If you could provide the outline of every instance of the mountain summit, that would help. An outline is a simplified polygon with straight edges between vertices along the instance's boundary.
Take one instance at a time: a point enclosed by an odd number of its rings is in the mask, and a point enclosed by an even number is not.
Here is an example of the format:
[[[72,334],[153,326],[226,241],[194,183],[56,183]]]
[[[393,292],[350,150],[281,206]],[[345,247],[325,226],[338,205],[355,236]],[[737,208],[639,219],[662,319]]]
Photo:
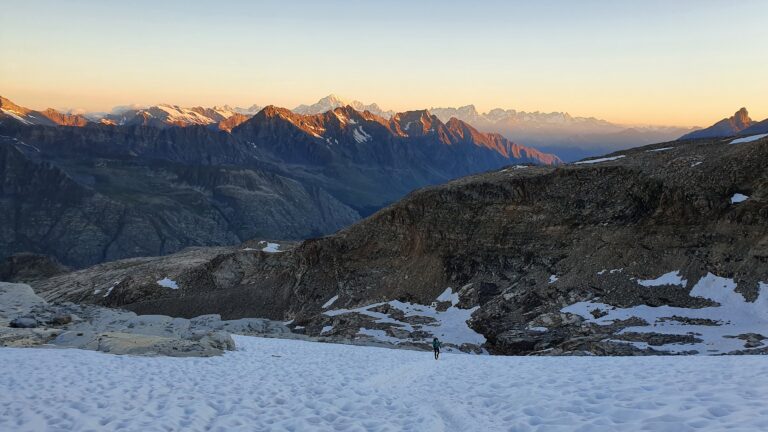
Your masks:
[[[682,136],[681,139],[690,139],[711,138],[726,137],[736,135],[756,123],[749,117],[747,109],[742,107],[733,116],[721,120],[709,127],[692,132]]]
[[[356,100],[348,101],[334,94],[332,94],[320,99],[317,103],[310,105],[302,104],[293,109],[294,113],[308,115],[324,113],[339,107],[350,106],[359,111],[368,111],[381,117],[388,118],[392,116],[395,112],[383,110],[376,103],[370,104],[366,104]]]

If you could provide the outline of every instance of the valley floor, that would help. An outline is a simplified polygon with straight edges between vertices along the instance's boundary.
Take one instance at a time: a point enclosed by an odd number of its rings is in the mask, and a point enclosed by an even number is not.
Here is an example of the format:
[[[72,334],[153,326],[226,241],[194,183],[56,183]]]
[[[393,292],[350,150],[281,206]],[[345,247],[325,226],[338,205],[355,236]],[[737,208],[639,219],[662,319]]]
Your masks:
[[[768,430],[768,356],[674,357],[502,357],[449,354],[434,362],[431,352],[423,352],[237,336],[238,351],[212,358],[179,358],[120,356],[73,349],[0,349],[0,431],[310,431],[321,430],[368,431],[675,431],[747,431]]]

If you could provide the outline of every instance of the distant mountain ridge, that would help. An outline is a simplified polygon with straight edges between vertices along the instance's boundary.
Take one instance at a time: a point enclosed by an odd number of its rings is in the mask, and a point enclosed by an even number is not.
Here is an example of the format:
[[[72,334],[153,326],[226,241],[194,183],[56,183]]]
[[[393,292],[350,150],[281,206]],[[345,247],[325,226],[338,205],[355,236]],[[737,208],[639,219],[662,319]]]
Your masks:
[[[178,126],[183,127],[195,125],[209,126],[224,130],[229,130],[246,120],[262,108],[255,104],[249,108],[233,108],[227,105],[208,108],[199,106],[190,108],[185,108],[177,105],[161,104],[145,108],[128,110],[113,114],[109,114],[100,119],[100,123],[115,125],[138,125],[159,127]]]
[[[123,122],[85,122],[79,127],[60,126],[52,120],[33,122],[40,114],[7,101],[0,116],[0,205],[7,211],[0,215],[0,258],[20,251],[52,255],[67,265],[78,267],[121,258],[168,254],[190,246],[233,245],[253,238],[272,239],[302,239],[330,234],[418,189],[509,165],[562,163],[556,156],[517,144],[499,135],[482,133],[456,118],[444,123],[426,110],[399,113],[388,119],[348,106],[313,115],[301,115],[284,108],[267,106],[252,117],[234,112],[226,119],[214,122],[230,113],[220,109],[189,109],[166,105],[133,111]]]
[[[576,117],[564,112],[529,112],[497,108],[484,113],[479,113],[473,104],[456,108],[430,108],[430,112],[446,124],[453,116],[482,132],[499,134],[510,140],[522,145],[536,147],[555,154],[568,161],[651,143],[671,140],[693,131],[688,128],[674,127],[636,126],[628,127],[592,117]],[[255,104],[248,108],[234,108],[228,105],[211,107],[184,107],[168,104],[160,104],[149,107],[125,107],[110,113],[91,113],[84,116],[94,122],[119,125],[140,125],[157,127],[202,125],[214,129],[229,131],[257,113],[262,107]],[[325,113],[334,109],[349,106],[360,112],[366,111],[388,120],[397,113],[384,109],[375,103],[368,104],[331,94],[312,104],[303,104],[291,109],[295,114],[312,115]]]
[[[689,128],[658,126],[638,126],[628,127],[592,117],[576,117],[564,112],[528,112],[497,108],[484,113],[479,113],[473,104],[456,108],[431,108],[430,111],[444,121],[454,117],[470,124],[484,132],[498,133],[515,142],[539,148],[545,151],[555,153],[566,161],[572,161],[587,157],[652,143],[674,140],[682,134],[690,132]]]

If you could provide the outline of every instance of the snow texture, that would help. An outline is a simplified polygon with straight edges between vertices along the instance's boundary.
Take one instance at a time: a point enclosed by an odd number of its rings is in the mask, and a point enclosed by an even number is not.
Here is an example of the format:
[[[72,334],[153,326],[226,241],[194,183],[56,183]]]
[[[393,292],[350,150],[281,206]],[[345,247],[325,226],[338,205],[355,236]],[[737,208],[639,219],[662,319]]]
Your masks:
[[[750,198],[750,197],[739,193],[735,193],[731,198],[730,200],[731,204],[734,204],[743,202]]]
[[[730,142],[730,144],[736,144],[752,142],[763,138],[768,137],[768,134],[757,134],[759,135],[754,135],[746,137],[736,139]]]
[[[338,295],[335,295],[322,305],[322,308],[325,309],[329,307],[335,303],[335,301],[337,301],[339,297]]]
[[[700,341],[693,343],[674,343],[651,347],[657,350],[674,353],[695,351],[699,354],[718,354],[747,349],[743,340],[736,338],[736,336],[752,333],[768,336],[768,284],[760,283],[758,297],[755,302],[749,302],[739,293],[735,291],[737,285],[732,279],[720,277],[709,273],[698,281],[690,291],[689,296],[710,299],[718,305],[700,308],[690,308],[667,306],[653,306],[641,305],[625,308],[616,307],[595,301],[583,301],[563,308],[561,312],[579,315],[587,322],[599,325],[608,325],[620,320],[625,320],[636,317],[648,322],[648,326],[637,326],[624,328],[620,333],[655,333],[675,335],[693,335]],[[659,280],[680,281],[679,285],[684,286],[686,282],[669,273],[649,282],[656,284]],[[596,318],[590,313],[595,310],[605,312],[604,316]],[[692,324],[684,319],[705,320],[704,324]],[[646,344],[639,342],[630,342],[641,348],[645,348]]]
[[[438,362],[427,352],[328,344],[302,341],[235,336],[238,350],[213,358],[182,358],[119,356],[90,351],[0,348],[0,364],[13,366],[13,373],[0,373],[0,430],[19,432],[58,431],[183,431],[187,432],[302,431],[490,431],[604,432],[625,431],[768,431],[768,410],[764,404],[768,388],[768,358],[760,356],[716,357],[504,357],[443,354]]]
[[[179,289],[179,287],[177,283],[173,280],[167,277],[157,281],[157,283],[161,286],[172,289]]]
[[[647,152],[661,152],[673,149],[675,147],[663,147],[665,148],[661,148],[655,149],[647,150]]]
[[[550,275],[548,282],[550,284],[554,283],[560,279],[555,275]]]
[[[637,283],[643,286],[648,287],[670,285],[677,285],[683,287],[687,286],[687,280],[683,279],[679,271],[674,271],[665,274],[655,279],[651,280],[642,280],[638,279]]]
[[[591,164],[609,161],[612,161],[620,159],[625,157],[625,155],[617,155],[619,156],[608,157],[577,162],[573,163],[576,165],[581,164]]]

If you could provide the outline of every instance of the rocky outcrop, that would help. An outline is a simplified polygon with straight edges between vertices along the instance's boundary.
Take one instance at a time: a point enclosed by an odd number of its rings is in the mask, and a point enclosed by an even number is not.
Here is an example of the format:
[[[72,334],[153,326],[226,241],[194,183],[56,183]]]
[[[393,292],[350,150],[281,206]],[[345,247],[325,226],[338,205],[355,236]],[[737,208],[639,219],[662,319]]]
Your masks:
[[[741,108],[732,117],[723,119],[711,126],[703,129],[697,130],[682,136],[680,139],[691,139],[714,138],[727,137],[736,135],[756,124],[749,116],[746,108]]]

